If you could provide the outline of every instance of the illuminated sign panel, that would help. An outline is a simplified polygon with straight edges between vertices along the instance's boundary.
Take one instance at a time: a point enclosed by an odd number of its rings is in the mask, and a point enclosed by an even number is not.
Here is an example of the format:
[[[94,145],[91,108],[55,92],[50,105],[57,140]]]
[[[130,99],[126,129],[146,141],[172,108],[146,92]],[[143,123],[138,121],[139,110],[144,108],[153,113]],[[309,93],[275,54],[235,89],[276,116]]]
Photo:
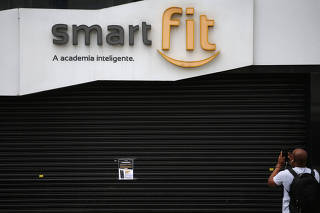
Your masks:
[[[145,0],[139,2],[98,10],[17,9],[0,11],[0,24],[2,28],[0,43],[0,95],[22,95],[98,80],[174,81],[253,65],[287,65],[320,64],[320,28],[316,27],[320,18],[320,7],[319,0],[204,0]]]
[[[4,87],[0,89],[7,92],[10,88],[15,94],[22,95],[99,80],[127,80],[150,81],[174,81],[253,65],[253,0],[165,0],[157,1],[149,0],[98,10],[66,10],[44,9],[16,9],[18,34],[17,39],[19,44],[15,57],[11,57],[3,63],[13,60],[10,64],[19,62],[15,84],[19,85],[15,88]],[[3,22],[4,26],[9,21]],[[11,94],[6,92],[1,94]]]

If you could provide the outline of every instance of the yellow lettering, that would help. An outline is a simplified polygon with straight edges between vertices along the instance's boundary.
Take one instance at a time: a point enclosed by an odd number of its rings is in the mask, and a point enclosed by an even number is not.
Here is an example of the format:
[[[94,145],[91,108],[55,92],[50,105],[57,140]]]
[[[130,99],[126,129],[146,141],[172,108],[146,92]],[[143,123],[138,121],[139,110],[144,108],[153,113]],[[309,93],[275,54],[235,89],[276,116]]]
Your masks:
[[[194,49],[194,29],[195,25],[194,21],[195,20],[190,19],[186,20],[186,49],[189,51],[193,51]]]
[[[182,12],[182,8],[176,7],[171,7],[166,10],[163,15],[163,21],[162,26],[163,24],[162,37],[162,49],[165,50],[169,50],[170,48],[170,38],[171,26],[179,26],[180,24],[180,20],[178,19],[172,19],[173,14],[177,14],[181,15],[183,11]]]
[[[162,50],[170,50],[170,38],[171,26],[180,26],[180,19],[173,19],[172,17],[176,14],[181,15],[183,11],[182,12],[182,8],[176,7],[171,7],[166,10],[163,15],[162,25],[163,29],[162,34]],[[214,20],[209,20],[206,15],[200,15],[200,41],[202,49],[209,51],[216,51],[216,44],[209,43],[209,27],[213,27],[215,23]],[[220,53],[220,51],[213,53],[213,55],[205,59],[197,61],[187,61],[179,60],[172,58],[168,56],[164,53],[158,50],[158,53],[167,61],[177,66],[185,68],[193,68],[202,66],[209,63],[215,59]],[[194,42],[195,36],[195,23],[194,19],[186,19],[186,49],[189,51],[193,51],[195,48]],[[194,15],[194,8],[190,7],[186,9],[186,15]]]
[[[209,27],[213,27],[214,25],[214,20],[208,20],[207,16],[205,15],[201,15],[200,18],[200,35],[201,45],[202,49],[209,51],[215,51],[216,49],[216,44],[211,44],[208,39],[208,33]]]

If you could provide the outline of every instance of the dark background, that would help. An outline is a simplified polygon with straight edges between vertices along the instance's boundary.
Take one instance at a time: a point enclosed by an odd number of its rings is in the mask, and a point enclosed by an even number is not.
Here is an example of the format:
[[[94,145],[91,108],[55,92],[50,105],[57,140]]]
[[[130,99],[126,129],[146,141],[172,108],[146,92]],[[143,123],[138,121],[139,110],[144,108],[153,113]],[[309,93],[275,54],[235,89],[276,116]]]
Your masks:
[[[19,8],[47,8],[68,9],[97,9],[109,7],[137,1],[139,0],[1,0],[0,3],[0,9],[2,10],[6,9]]]

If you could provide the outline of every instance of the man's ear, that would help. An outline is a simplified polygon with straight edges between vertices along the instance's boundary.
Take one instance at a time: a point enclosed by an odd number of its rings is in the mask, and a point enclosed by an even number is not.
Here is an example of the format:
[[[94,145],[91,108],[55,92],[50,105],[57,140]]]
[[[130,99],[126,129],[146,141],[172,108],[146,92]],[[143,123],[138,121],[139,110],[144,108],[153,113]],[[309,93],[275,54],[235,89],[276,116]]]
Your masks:
[[[293,154],[290,152],[288,152],[289,163],[292,167],[293,166],[294,160]]]
[[[294,159],[293,156],[294,155],[290,152],[288,152],[288,157],[290,161]]]
[[[289,163],[292,167],[296,166],[294,165],[295,161],[294,163],[294,158],[293,153],[288,153]]]

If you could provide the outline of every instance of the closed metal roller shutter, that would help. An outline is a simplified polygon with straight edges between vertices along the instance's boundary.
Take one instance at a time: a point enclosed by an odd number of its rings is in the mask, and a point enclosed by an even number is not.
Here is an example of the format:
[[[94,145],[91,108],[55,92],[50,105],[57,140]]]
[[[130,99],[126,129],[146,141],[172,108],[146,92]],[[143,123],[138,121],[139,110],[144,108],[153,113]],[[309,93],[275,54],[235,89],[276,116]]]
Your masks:
[[[274,165],[276,156],[283,145],[303,145],[307,139],[308,75],[301,74],[223,73],[176,82],[98,82],[21,97],[0,97],[0,212],[29,213],[59,212],[68,213],[78,212],[85,213],[165,213],[179,212],[187,213],[224,212],[281,212],[281,190],[269,189],[266,184],[270,167]],[[134,174],[136,179],[132,181],[118,181],[117,158],[134,158]],[[38,178],[41,173],[44,177]]]

